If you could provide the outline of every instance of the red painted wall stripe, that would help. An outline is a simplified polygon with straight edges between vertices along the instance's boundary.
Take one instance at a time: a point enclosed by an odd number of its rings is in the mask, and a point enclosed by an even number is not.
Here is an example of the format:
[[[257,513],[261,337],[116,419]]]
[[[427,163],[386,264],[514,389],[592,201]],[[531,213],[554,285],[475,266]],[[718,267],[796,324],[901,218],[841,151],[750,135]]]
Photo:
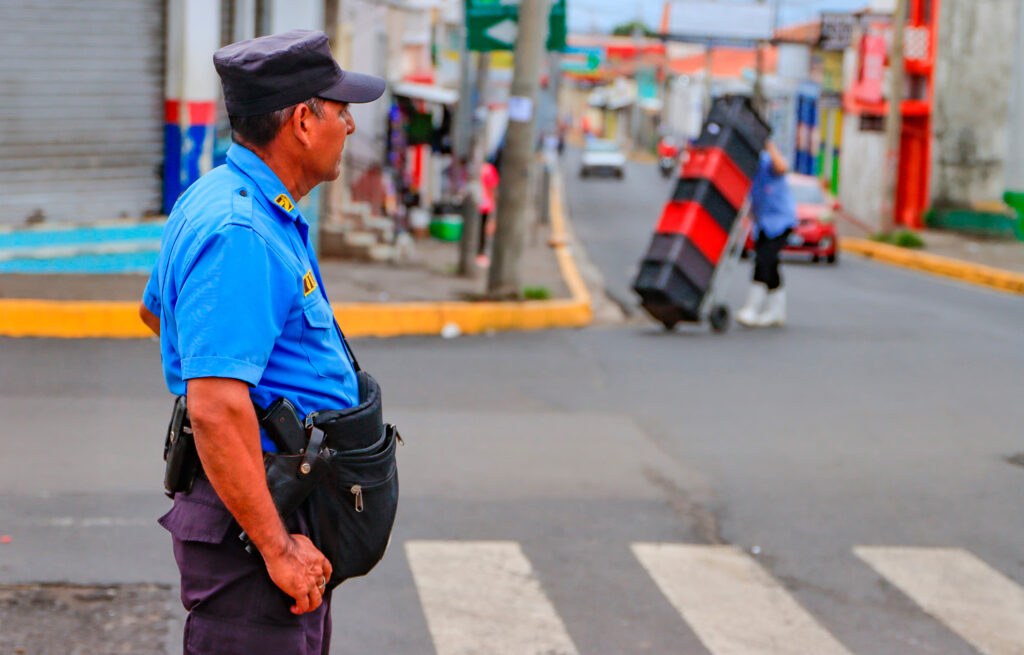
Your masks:
[[[715,267],[719,263],[729,236],[700,204],[690,201],[684,202],[670,201],[665,207],[657,229],[658,234],[680,234],[688,238]]]
[[[176,125],[180,122],[180,102],[176,100],[165,100],[165,123]]]
[[[189,117],[190,125],[210,125],[216,122],[216,103],[212,101],[207,101],[203,102],[189,102],[187,106]]]
[[[189,125],[213,125],[216,120],[216,101],[205,101],[201,102],[184,102]],[[165,120],[166,124],[178,125],[182,122],[181,113],[182,101],[169,99],[165,103]]]

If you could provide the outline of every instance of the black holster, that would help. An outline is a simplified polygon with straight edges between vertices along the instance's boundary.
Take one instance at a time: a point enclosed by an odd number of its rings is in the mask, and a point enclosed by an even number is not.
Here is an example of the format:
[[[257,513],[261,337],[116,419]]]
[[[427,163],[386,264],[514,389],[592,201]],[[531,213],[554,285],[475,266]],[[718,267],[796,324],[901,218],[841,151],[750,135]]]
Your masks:
[[[176,398],[164,445],[165,476],[164,483],[166,494],[172,498],[176,492],[189,493],[200,468],[200,464],[187,411],[186,396],[180,396]]]

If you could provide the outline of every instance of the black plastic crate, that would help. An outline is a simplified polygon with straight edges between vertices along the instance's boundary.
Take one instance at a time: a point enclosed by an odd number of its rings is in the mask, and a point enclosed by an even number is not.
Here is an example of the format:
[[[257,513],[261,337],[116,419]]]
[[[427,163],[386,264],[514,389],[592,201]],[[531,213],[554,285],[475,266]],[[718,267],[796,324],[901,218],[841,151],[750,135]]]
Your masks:
[[[648,260],[642,263],[640,271],[634,284],[634,289],[640,296],[644,307],[659,320],[667,324],[682,321],[698,321],[698,310],[704,294],[692,284],[672,261],[661,262]],[[668,322],[664,319],[676,317]]]
[[[697,147],[714,147],[722,149],[736,165],[749,179],[754,180],[760,165],[760,150],[755,150],[743,139],[738,137],[732,128],[725,127],[716,135],[702,134],[696,143]]]
[[[692,241],[679,234],[655,234],[649,247],[644,261],[654,263],[672,262],[697,291],[706,291],[709,287],[714,271],[714,267]]]
[[[721,125],[729,125],[736,129],[748,144],[759,151],[763,149],[765,143],[771,135],[771,129],[754,108],[749,98],[742,96],[727,96],[714,101],[707,123],[717,123]]]
[[[716,147],[724,150],[737,166],[752,180],[756,174],[759,166],[760,155],[771,132],[770,128],[755,111],[747,98],[739,96],[720,98],[715,101],[701,134],[696,143],[696,147]]]
[[[643,300],[642,305],[647,312],[656,320],[671,330],[677,323],[684,322],[694,323],[699,322],[699,317],[695,312],[691,312],[674,305],[663,305]]]
[[[726,233],[730,231],[738,215],[738,210],[732,206],[710,180],[699,178],[681,178],[677,183],[672,196],[672,200],[684,202],[693,201],[701,205]]]

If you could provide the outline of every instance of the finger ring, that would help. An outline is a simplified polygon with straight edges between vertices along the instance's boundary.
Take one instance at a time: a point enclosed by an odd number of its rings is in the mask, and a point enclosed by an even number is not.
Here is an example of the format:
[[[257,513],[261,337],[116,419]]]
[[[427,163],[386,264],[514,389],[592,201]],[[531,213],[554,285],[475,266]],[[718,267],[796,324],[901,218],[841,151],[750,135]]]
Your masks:
[[[326,585],[326,580],[325,576],[321,576],[319,584],[317,585],[319,589],[324,589]]]

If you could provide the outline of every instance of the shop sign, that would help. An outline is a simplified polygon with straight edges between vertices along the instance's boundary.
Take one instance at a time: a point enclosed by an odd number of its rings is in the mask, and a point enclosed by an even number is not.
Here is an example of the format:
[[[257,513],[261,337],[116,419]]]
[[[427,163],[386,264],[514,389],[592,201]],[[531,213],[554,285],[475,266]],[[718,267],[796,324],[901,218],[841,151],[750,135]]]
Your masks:
[[[580,73],[587,74],[595,72],[599,69],[604,60],[604,49],[599,47],[581,47],[571,46],[566,49],[561,61],[561,67],[563,71],[571,73]]]
[[[489,51],[514,50],[515,44],[518,34],[518,19],[520,0],[465,0],[465,9],[468,49],[474,51]],[[566,47],[566,9],[565,0],[554,0],[549,17],[549,32],[547,46],[548,51],[564,51]]]
[[[822,76],[821,83],[824,91],[829,92],[841,92],[844,88],[844,78],[843,54],[840,52],[825,52],[822,57]]]
[[[821,34],[819,44],[820,48],[827,51],[844,51],[853,43],[853,35],[858,23],[858,19],[856,15],[841,13],[826,13],[822,13],[821,24]]]
[[[885,75],[888,46],[884,33],[871,33],[864,37],[862,47],[862,63],[860,79],[856,91],[856,95],[859,100],[872,103],[884,101],[883,84]]]
[[[770,40],[774,35],[775,9],[767,4],[748,4],[722,3],[706,0],[693,0],[685,3],[675,3],[672,7],[667,34],[668,38],[675,40],[706,40],[763,41]]]

